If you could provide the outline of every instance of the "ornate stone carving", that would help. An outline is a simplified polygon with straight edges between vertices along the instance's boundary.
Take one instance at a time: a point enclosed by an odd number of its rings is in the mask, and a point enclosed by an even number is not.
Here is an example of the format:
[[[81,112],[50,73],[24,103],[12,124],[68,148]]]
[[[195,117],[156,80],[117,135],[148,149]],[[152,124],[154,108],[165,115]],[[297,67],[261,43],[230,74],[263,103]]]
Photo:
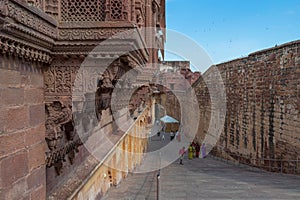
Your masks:
[[[65,67],[64,66],[58,67],[51,66],[46,70],[45,75],[45,87],[46,99],[48,95],[63,96],[71,96],[72,90],[72,84],[73,84],[76,77],[77,67],[73,67],[69,66]]]
[[[46,138],[48,145],[49,149],[52,150],[56,149],[58,144],[63,137],[64,132],[66,128],[62,125],[69,123],[68,122],[72,120],[72,115],[71,106],[68,102],[68,104],[62,102],[56,101],[51,103],[46,103]],[[73,138],[73,136],[69,136],[69,138]],[[74,134],[72,133],[67,133],[72,135]]]
[[[27,0],[27,2],[28,4],[36,7],[40,9],[43,9],[44,1],[45,0]]]
[[[117,60],[113,62],[103,74],[99,77],[95,97],[95,107],[98,120],[101,120],[102,110],[106,110],[106,109],[111,107],[111,97],[113,90],[119,80],[120,84],[122,84],[123,82],[124,81],[120,79],[126,71],[124,70],[128,67],[126,67],[126,63],[124,63],[122,59],[117,59]]]
[[[58,17],[58,4],[59,6],[58,0],[45,0],[45,13],[46,13],[57,19]]]
[[[72,165],[75,157],[75,152],[78,152],[78,148],[82,143],[76,132],[74,128],[74,124],[72,116],[71,104],[72,103],[68,102],[55,101],[51,103],[46,103],[46,140],[50,151],[47,154],[46,163],[47,167],[55,166],[58,176],[61,172],[66,155],[67,155]]]
[[[80,29],[61,29],[59,32],[59,38],[62,40],[95,40],[106,39],[116,34],[124,32],[128,32],[126,31],[133,29],[131,28],[117,28],[119,29],[108,28],[94,29],[88,28],[84,29],[82,28]]]
[[[27,45],[17,41],[4,36],[0,36],[0,48],[2,51],[2,53],[7,53],[13,55],[15,55],[19,57],[24,58],[31,61],[36,61],[40,62],[49,63],[51,60],[50,54],[38,49],[28,46]]]
[[[41,16],[32,12],[29,11],[29,8],[25,9],[24,10],[25,5],[20,6],[19,4],[23,4],[21,2],[15,1],[7,1],[1,13],[8,17],[10,17],[16,21],[29,27],[39,32],[51,37],[56,38],[57,38],[57,32],[56,25],[55,21],[54,21],[50,19],[47,21],[41,18]]]
[[[144,26],[144,17],[141,10],[137,10],[136,13],[137,13],[136,17],[136,21],[138,25],[139,29],[140,28]]]
[[[120,20],[128,20],[128,4],[127,0],[122,1],[116,0],[106,0],[106,11],[105,9],[106,15],[106,20],[108,21],[113,20],[111,21]]]

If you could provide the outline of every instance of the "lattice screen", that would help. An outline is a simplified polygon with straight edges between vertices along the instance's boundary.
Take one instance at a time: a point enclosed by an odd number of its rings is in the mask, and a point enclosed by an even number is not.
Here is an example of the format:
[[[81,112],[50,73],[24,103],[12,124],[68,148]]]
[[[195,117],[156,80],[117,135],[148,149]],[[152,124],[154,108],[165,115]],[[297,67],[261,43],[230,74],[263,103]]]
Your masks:
[[[61,0],[61,21],[66,21],[64,22],[73,21],[83,21],[81,22],[90,21],[104,21],[105,19],[105,0]]]

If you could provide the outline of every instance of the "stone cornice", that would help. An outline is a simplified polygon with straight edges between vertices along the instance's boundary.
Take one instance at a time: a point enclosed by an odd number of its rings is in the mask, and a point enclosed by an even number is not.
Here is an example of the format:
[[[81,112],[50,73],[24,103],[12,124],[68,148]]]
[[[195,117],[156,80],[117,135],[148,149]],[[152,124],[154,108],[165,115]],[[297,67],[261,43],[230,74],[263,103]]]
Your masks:
[[[1,53],[6,53],[10,54],[26,59],[26,60],[35,61],[46,63],[50,63],[51,59],[50,52],[44,51],[40,49],[30,45],[23,43],[22,41],[7,35],[1,34],[0,37],[0,45]]]
[[[49,37],[53,38],[57,38],[58,34],[57,23],[54,19],[47,15],[45,13],[34,7],[32,7],[21,1],[15,0],[5,0],[7,1],[2,1],[0,5],[0,17],[1,15],[5,18],[9,18],[13,20],[14,22],[25,25],[33,30],[41,33]]]
[[[12,54],[30,61],[35,61],[45,63],[51,63],[51,50],[55,40],[58,35],[57,28],[57,24],[55,20],[48,16],[40,10],[34,7],[29,6],[25,2],[16,0],[4,0],[0,2],[0,39],[1,53],[6,54]]]

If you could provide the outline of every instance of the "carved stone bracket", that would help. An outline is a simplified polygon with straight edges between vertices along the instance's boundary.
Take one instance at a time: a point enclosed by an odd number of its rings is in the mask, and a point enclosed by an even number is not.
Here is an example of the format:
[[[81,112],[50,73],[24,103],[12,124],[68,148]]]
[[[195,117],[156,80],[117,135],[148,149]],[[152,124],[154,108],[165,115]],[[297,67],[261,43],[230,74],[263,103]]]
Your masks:
[[[111,97],[113,90],[116,86],[117,82],[118,83],[124,87],[127,82],[126,81],[121,79],[128,69],[128,63],[125,63],[124,60],[119,58],[110,65],[98,79],[97,88],[95,98],[95,107],[98,120],[101,120],[102,110],[106,110],[108,108],[112,109],[111,108]]]
[[[0,49],[3,51],[0,53],[6,53],[18,56],[19,57],[24,58],[31,61],[35,61],[47,63],[51,62],[51,57],[49,53],[33,47],[31,47],[25,44],[9,38],[4,36],[0,36]]]
[[[76,152],[79,152],[78,147],[83,144],[82,143],[80,139],[80,138],[75,139],[75,140],[67,142],[62,148],[53,150],[53,151],[46,153],[46,166],[49,167],[50,167],[54,166],[58,175],[60,175],[62,171],[63,166],[63,162],[67,161],[66,160],[66,156],[68,156],[69,159],[71,164],[73,164]]]
[[[75,157],[75,152],[78,152],[78,147],[83,144],[81,140],[78,136],[74,128],[74,124],[72,116],[71,104],[72,103],[68,102],[55,101],[51,103],[46,103],[46,139],[49,149],[46,153],[47,158],[46,159],[46,163],[47,167],[54,166],[58,175],[60,174],[63,167],[63,162],[66,161],[65,157],[68,156],[70,162],[72,165]]]

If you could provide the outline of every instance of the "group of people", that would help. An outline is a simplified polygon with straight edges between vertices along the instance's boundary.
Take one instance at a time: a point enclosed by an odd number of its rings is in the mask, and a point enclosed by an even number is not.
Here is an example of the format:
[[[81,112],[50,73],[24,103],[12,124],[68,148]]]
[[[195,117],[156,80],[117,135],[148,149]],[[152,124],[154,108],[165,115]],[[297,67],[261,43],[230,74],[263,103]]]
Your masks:
[[[188,148],[188,158],[191,159],[195,158],[199,158],[200,148],[200,144],[199,146],[198,142],[194,141],[192,142],[191,142]]]
[[[199,143],[194,140],[195,141],[191,142],[187,150],[188,155],[188,159],[199,158],[200,156],[200,150],[201,150],[202,156],[202,158],[205,158],[206,156],[206,147],[204,142],[201,147],[200,149],[200,147]],[[183,159],[184,155],[186,152],[185,147],[183,147],[179,150],[180,160],[180,164],[184,165],[183,164]]]

